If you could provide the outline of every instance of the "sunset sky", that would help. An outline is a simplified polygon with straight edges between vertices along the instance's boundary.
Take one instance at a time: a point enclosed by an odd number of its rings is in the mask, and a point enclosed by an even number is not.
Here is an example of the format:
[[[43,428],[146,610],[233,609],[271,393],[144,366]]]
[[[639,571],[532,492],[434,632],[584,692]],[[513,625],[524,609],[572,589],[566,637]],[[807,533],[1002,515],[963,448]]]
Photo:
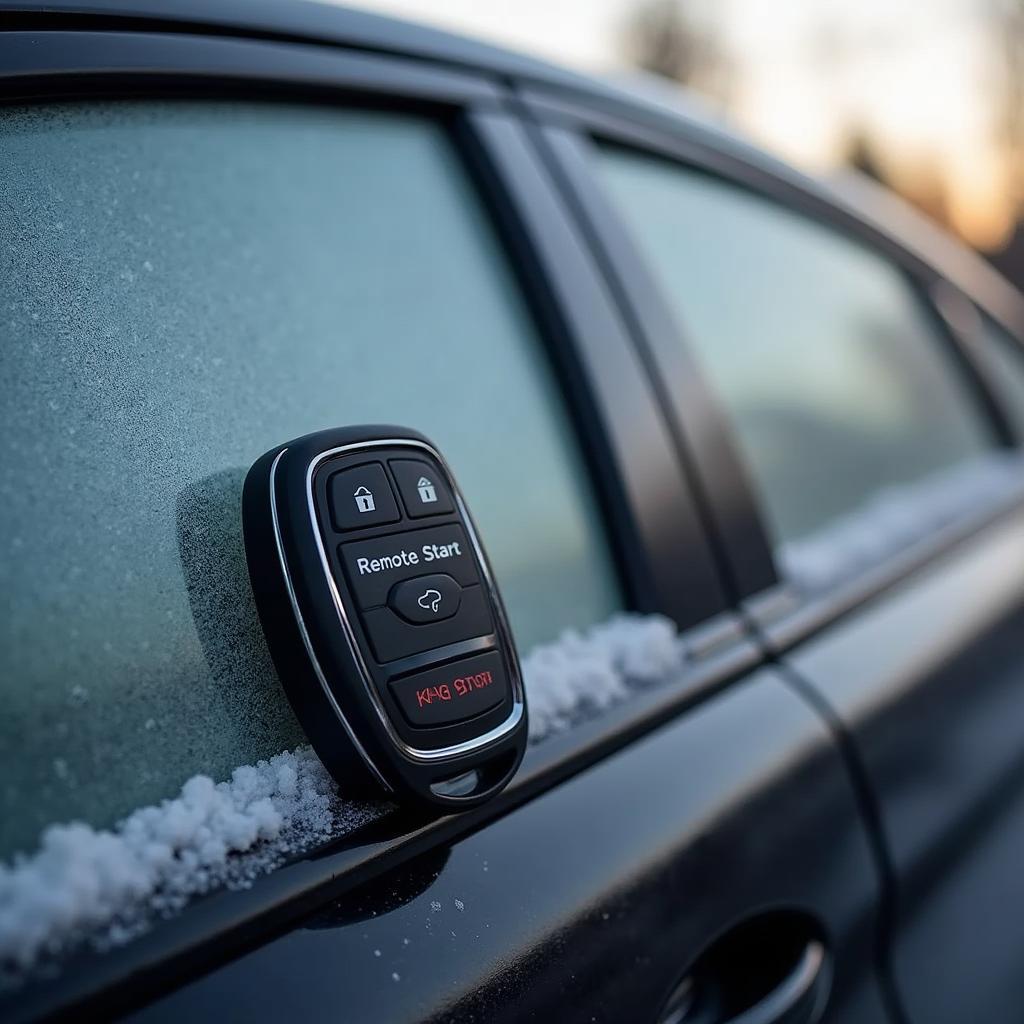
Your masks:
[[[912,184],[918,179],[938,179],[945,191],[951,220],[970,241],[984,247],[997,247],[1011,224],[1004,170],[996,145],[992,95],[998,79],[991,26],[985,20],[992,0],[709,0],[696,6],[712,13],[722,44],[736,68],[727,114],[736,126],[762,144],[812,171],[826,172],[840,162],[852,127],[863,126],[881,146],[887,171]],[[449,28],[597,73],[620,73],[629,66],[623,29],[635,4],[627,0],[361,0],[359,6]]]

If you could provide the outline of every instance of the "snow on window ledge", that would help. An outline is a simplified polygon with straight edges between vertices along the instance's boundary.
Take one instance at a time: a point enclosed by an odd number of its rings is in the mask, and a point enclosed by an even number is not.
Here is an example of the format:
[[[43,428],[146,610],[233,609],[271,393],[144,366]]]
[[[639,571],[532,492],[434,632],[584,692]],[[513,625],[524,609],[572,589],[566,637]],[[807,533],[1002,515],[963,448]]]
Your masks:
[[[52,825],[43,832],[38,850],[0,865],[0,992],[18,985],[41,963],[55,964],[63,954],[86,945],[101,951],[126,943],[162,918],[181,912],[194,897],[223,888],[244,888],[290,859],[388,813],[392,804],[346,800],[311,748],[302,748],[235,769],[230,780],[217,783],[202,774],[187,780],[176,798],[138,809],[110,829],[97,829],[80,822]],[[522,660],[530,713],[530,744],[537,743],[628,699],[632,691],[673,679],[685,663],[685,649],[671,622],[660,616],[622,615],[583,631],[567,630],[557,641],[536,648]]]
[[[685,650],[672,622],[663,616],[618,615],[583,632],[567,629],[556,642],[535,647],[522,663],[528,701],[530,743],[538,742],[627,699],[634,690],[670,679],[685,663]]]
[[[933,474],[913,483],[888,488],[857,509],[807,537],[781,545],[777,556],[785,577],[806,593],[817,593],[847,581],[952,524],[968,520],[972,515],[1019,495],[1024,484],[1024,459],[1018,452],[994,452],[986,456]]]

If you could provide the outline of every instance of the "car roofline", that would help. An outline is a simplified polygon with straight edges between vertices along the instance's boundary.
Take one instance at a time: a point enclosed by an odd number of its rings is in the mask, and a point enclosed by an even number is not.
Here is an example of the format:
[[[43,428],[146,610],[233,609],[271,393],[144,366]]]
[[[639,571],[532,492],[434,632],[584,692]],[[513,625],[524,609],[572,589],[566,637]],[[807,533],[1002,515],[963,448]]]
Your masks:
[[[572,100],[612,105],[617,112],[695,134],[774,166],[775,160],[718,121],[640,90],[626,87],[496,45],[417,22],[332,4],[307,0],[218,0],[213,6],[198,0],[64,0],[43,5],[27,0],[0,0],[0,31],[128,31],[207,34],[333,46],[430,62],[528,87],[539,88]]]

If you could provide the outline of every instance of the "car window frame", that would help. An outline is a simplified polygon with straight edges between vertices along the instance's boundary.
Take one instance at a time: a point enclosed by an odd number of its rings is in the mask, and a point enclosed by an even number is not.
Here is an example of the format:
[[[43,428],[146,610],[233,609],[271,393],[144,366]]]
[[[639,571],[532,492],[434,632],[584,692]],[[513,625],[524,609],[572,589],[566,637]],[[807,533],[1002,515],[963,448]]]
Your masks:
[[[183,913],[113,952],[77,954],[56,977],[17,991],[15,1003],[2,1009],[29,1020],[74,1009],[122,1013],[293,924],[313,907],[425,851],[480,827],[625,745],[746,674],[764,659],[727,599],[706,544],[702,520],[645,372],[616,305],[529,139],[527,126],[500,76],[331,44],[186,32],[163,34],[132,27],[63,32],[58,18],[53,31],[0,31],[0,103],[177,97],[342,103],[364,108],[422,113],[445,121],[494,221],[551,361],[599,505],[606,542],[619,570],[627,609],[669,615],[681,629],[690,660],[679,676],[531,749],[518,776],[503,794],[477,811],[435,820],[405,808],[261,879],[248,890],[214,892]],[[645,472],[634,457],[638,451],[657,455],[662,487],[657,495],[644,491]]]
[[[941,267],[845,205],[825,187],[708,123],[684,122],[677,112],[633,107],[529,84],[518,91],[519,102],[533,123],[535,140],[588,236],[628,318],[673,430],[682,462],[705,509],[717,559],[730,594],[765,647],[774,654],[781,653],[925,566],[950,548],[1024,506],[1024,485],[1008,499],[982,502],[971,518],[941,528],[877,565],[819,593],[804,595],[779,571],[759,497],[735,445],[726,410],[713,394],[686,339],[686,325],[678,323],[599,176],[597,146],[611,146],[655,157],[753,194],[790,212],[823,224],[899,270],[934,323],[936,339],[946,347],[996,440],[995,450],[1021,450],[1024,442],[975,338],[959,328],[942,298],[952,289],[968,298],[1017,338],[1014,297],[980,278],[977,291],[967,292],[966,268],[954,265],[955,285]]]

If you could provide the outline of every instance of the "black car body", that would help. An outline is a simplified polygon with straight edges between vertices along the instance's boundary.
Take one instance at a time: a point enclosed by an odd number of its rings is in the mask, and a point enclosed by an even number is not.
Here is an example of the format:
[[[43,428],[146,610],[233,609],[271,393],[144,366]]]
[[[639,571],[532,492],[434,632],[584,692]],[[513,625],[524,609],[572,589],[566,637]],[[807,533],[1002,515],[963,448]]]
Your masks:
[[[220,105],[209,116],[226,120],[234,109],[348,110],[405,118],[442,132],[510,268],[527,319],[541,339],[560,416],[569,424],[626,610],[668,616],[688,650],[677,675],[534,745],[509,790],[466,815],[435,818],[402,807],[240,889],[214,892],[111,951],[83,950],[4,998],[2,1016],[128,1015],[138,1019],[1016,1021],[1024,1004],[1024,301],[983,263],[926,228],[894,227],[883,205],[868,210],[718,130],[598,83],[462,39],[350,11],[294,4],[128,3],[121,0],[37,6],[0,0],[0,119],[31,130],[31,111],[97,104]],[[730,408],[692,344],[637,221],[597,164],[642,159],[642,173],[680,170],[716,193],[779,210],[889,269],[915,305],[937,365],[998,464],[998,486],[968,474],[953,508],[918,515],[904,532],[859,549],[810,580],[783,557]],[[8,144],[5,178],[9,296],[62,272],[20,195],[49,187]],[[124,418],[98,401],[94,415],[111,437],[146,432],[163,390],[175,423],[163,423],[145,459],[184,463],[205,426],[189,399],[191,363],[183,361],[181,392],[170,371],[153,387],[153,405]],[[181,277],[158,300],[182,335],[226,305],[253,338],[261,332],[240,299]],[[99,285],[89,291],[63,254],[66,276],[54,285],[53,302],[71,319],[108,300]],[[281,402],[300,407],[302,389],[315,387],[300,347],[272,355],[296,390]],[[141,614],[162,586],[180,592],[202,580],[206,562],[140,591]],[[528,436],[508,424],[486,436],[500,464]],[[28,395],[40,378],[15,362],[1,387]],[[813,422],[787,423],[777,449],[823,433]],[[262,202],[277,206],[295,184],[287,175],[261,185]],[[56,504],[74,507],[79,491],[57,475],[45,485]],[[789,259],[784,249],[735,246],[766,266]],[[302,317],[302,281],[273,301]],[[682,240],[697,254],[714,250],[707,225]],[[232,625],[229,598],[195,626]],[[99,351],[123,342],[83,319]],[[129,228],[111,229],[114,257],[134,244]],[[205,771],[202,733],[182,755]],[[449,358],[445,371],[457,400],[463,363]],[[84,205],[110,203],[117,189],[74,196]],[[275,292],[252,255],[251,287]],[[207,492],[178,496],[182,522]],[[795,321],[816,288],[789,296]],[[31,336],[0,325],[5,350]],[[70,329],[60,317],[38,329],[64,338]],[[53,203],[70,203],[70,179],[53,188]],[[837,495],[828,462],[810,468]],[[137,513],[119,504],[106,514],[129,524]],[[366,261],[407,259],[399,252],[356,254]],[[224,459],[234,469],[270,445]],[[484,406],[516,380],[495,379]],[[230,388],[214,389],[216,403],[242,400]],[[218,637],[200,637],[215,668]],[[734,308],[742,309],[745,281],[739,269]],[[217,209],[204,209],[205,229],[216,227]]]

